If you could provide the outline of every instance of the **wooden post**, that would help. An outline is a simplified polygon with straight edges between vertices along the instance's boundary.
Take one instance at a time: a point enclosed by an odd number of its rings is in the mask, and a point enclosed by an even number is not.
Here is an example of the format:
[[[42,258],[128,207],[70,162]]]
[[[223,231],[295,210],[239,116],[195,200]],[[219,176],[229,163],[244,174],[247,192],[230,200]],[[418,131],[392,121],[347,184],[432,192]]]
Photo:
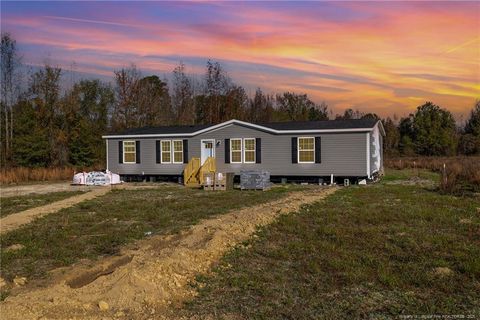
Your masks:
[[[443,170],[444,182],[445,187],[447,183],[446,169],[446,165],[444,162],[443,166]]]

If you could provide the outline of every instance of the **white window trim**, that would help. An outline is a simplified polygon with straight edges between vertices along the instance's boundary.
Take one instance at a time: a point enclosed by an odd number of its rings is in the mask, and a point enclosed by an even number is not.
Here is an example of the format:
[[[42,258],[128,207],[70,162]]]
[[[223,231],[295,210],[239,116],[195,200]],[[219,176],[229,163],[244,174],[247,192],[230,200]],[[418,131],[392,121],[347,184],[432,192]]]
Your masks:
[[[243,141],[242,149],[243,149],[242,153],[243,157],[243,163],[250,163],[248,164],[256,163],[256,139],[254,138],[244,138]],[[245,154],[247,150],[246,150],[245,145],[246,147],[245,141],[247,140],[253,140],[254,142],[254,149],[252,150],[248,150],[249,151],[253,151],[254,153],[254,160],[252,161],[247,161],[245,160],[246,158]]]
[[[308,164],[315,163],[315,146],[315,137],[297,137],[297,157],[298,163],[302,163]],[[300,161],[300,142],[299,144],[300,139],[313,139],[313,161]],[[305,151],[311,151],[309,150],[302,150]]]
[[[137,153],[136,146],[136,141],[134,140],[124,140],[122,144],[123,152],[122,150],[123,156],[123,163],[126,164],[135,164],[137,159],[136,158]],[[134,147],[134,151],[135,159],[133,162],[127,162],[125,159],[125,143],[128,142],[133,142]]]
[[[212,144],[212,153],[213,153],[212,157],[215,158],[216,156],[216,140],[214,139],[201,139],[200,144],[201,142],[200,158],[201,164],[202,166],[207,159],[202,163],[202,154],[204,143],[205,142],[211,142]]]
[[[231,138],[230,141],[230,163],[241,164],[243,160],[243,139],[241,138]],[[232,152],[232,141],[235,141],[233,140],[240,141],[240,150],[235,150],[235,152],[239,152],[240,151],[241,158],[239,162],[235,161],[233,161]]]
[[[370,133],[368,133],[366,134],[367,146],[366,144],[367,152],[367,178],[369,179],[371,178],[371,174],[370,157]]]
[[[160,140],[160,160],[161,164],[171,164],[173,159],[172,158],[172,140]],[[164,152],[163,149],[163,142],[168,142],[170,145],[170,151],[167,153],[170,153],[170,161],[166,162],[167,161],[163,161],[163,154],[168,152]]]
[[[183,144],[183,140],[178,140],[172,140],[171,143],[171,159],[172,163],[177,164],[183,164],[184,162],[184,155]],[[181,160],[182,161],[176,162],[174,156],[175,152],[181,152],[182,155]],[[181,144],[181,151],[175,151],[174,147],[174,143],[176,142],[180,142]]]

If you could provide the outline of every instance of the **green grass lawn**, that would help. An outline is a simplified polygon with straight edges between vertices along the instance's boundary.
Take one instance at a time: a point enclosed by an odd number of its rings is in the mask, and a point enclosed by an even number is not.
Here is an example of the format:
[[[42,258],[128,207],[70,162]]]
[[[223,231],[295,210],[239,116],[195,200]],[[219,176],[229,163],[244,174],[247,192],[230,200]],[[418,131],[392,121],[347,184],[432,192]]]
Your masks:
[[[104,196],[88,201],[83,202],[75,206],[41,218],[21,228],[1,236],[0,241],[2,249],[18,243],[26,247],[20,250],[7,252],[2,250],[0,276],[9,281],[17,275],[33,279],[45,277],[48,271],[55,268],[69,265],[83,258],[95,259],[100,256],[112,255],[118,252],[121,246],[134,240],[144,238],[149,231],[155,234],[171,234],[197,222],[201,219],[224,213],[232,209],[258,204],[280,198],[290,191],[302,189],[295,186],[277,187],[265,192],[255,191],[242,191],[208,192],[175,186],[165,186],[157,189],[143,190],[114,190]]]
[[[382,183],[385,183],[393,181],[398,182],[415,179],[429,180],[434,183],[438,184],[440,180],[440,175],[435,172],[423,169],[407,169],[399,170],[387,169],[387,174],[381,179]]]
[[[223,258],[212,274],[198,277],[199,296],[176,312],[186,315],[209,315],[217,319],[396,319],[403,315],[457,314],[480,316],[480,198],[460,198],[436,193],[435,188],[401,183],[391,184],[394,180],[410,179],[412,172],[391,171],[383,182],[368,186],[352,186],[339,191],[320,203],[307,206],[297,213],[283,216],[275,223],[260,230],[254,238],[238,247]],[[428,173],[422,172],[422,177],[437,179]]]
[[[0,203],[1,207],[0,212],[0,217],[4,217],[8,215],[26,210],[31,208],[36,207],[42,206],[53,202],[61,200],[83,193],[83,191],[67,191],[63,192],[55,192],[44,194],[34,194],[19,196],[0,198]]]

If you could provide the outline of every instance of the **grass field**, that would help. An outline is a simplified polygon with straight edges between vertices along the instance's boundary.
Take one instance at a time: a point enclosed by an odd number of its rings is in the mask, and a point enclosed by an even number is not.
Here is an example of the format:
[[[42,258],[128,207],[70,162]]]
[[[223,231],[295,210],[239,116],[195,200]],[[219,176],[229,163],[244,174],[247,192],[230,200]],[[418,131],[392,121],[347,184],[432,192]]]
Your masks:
[[[61,200],[83,193],[83,191],[69,191],[67,192],[54,192],[45,194],[17,196],[13,197],[6,197],[0,199],[1,206],[0,213],[0,217],[4,217],[10,214],[15,213],[35,207],[41,206],[57,201]]]
[[[439,177],[429,172],[419,171],[420,178],[412,178],[414,171],[390,171],[382,182],[374,185],[349,187],[339,191],[320,204],[307,206],[297,213],[283,216],[274,224],[260,230],[254,238],[238,247],[222,259],[211,275],[198,277],[199,296],[186,304],[183,309],[174,311],[187,316],[209,316],[218,319],[396,319],[403,315],[460,315],[480,317],[480,199],[473,197],[462,198],[438,193],[435,185]],[[433,179],[433,183],[424,183],[426,179]]]
[[[0,276],[10,282],[16,275],[26,277],[30,280],[46,277],[49,271],[55,268],[69,265],[83,258],[94,259],[100,256],[112,255],[118,252],[121,246],[137,239],[145,238],[146,233],[159,234],[171,234],[197,222],[201,219],[226,212],[233,209],[278,199],[291,190],[299,190],[296,186],[277,187],[265,192],[246,191],[208,192],[171,185],[148,190],[114,190],[106,195],[77,205],[34,221],[30,224],[1,236],[0,241],[2,249],[19,243],[25,247],[21,250],[11,251],[2,250]]]

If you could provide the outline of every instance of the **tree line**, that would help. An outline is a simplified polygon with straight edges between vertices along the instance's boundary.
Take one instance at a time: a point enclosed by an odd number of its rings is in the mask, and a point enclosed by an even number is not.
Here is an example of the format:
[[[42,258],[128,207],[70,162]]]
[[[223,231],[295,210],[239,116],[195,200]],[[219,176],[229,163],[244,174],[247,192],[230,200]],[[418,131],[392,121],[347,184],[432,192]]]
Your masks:
[[[90,166],[103,163],[105,158],[105,145],[101,136],[109,132],[117,132],[129,128],[150,126],[209,124],[219,123],[233,118],[256,123],[278,121],[292,121],[375,118],[381,120],[377,115],[349,109],[340,115],[334,115],[325,102],[317,104],[304,93],[287,92],[269,95],[258,88],[250,98],[245,89],[233,81],[219,62],[208,60],[203,77],[196,79],[189,75],[184,64],[180,62],[173,70],[169,81],[156,75],[144,75],[134,64],[114,71],[112,83],[103,82],[97,79],[81,80],[68,87],[64,86],[64,72],[60,67],[46,64],[34,72],[25,74],[15,40],[7,33],[1,33],[1,89],[0,132],[1,152],[0,163],[2,167],[15,166]],[[471,154],[480,153],[480,108],[477,102],[465,127],[458,129],[451,113],[431,103],[426,103],[413,114],[397,122],[389,118],[382,120],[387,134],[385,141],[385,151],[390,154],[403,154],[448,155],[458,153]]]

